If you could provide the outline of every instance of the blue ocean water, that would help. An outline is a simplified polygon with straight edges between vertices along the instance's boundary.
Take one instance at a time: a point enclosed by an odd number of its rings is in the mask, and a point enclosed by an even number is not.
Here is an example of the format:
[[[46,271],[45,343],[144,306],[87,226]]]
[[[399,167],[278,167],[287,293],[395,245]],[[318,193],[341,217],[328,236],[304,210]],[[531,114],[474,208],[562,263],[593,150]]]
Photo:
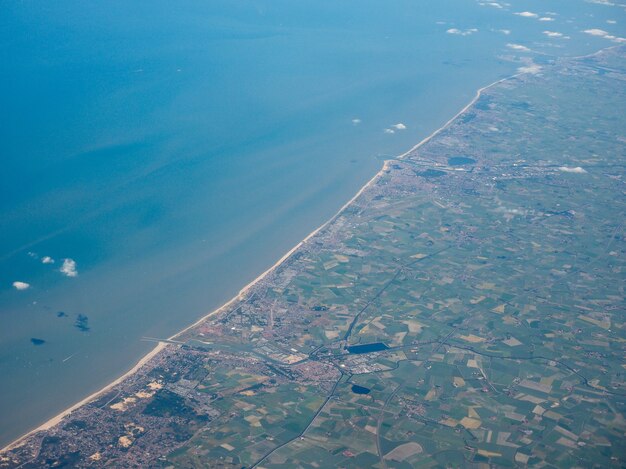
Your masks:
[[[287,0],[138,1],[4,0],[0,9],[0,346],[0,444],[10,441],[120,375],[155,344],[141,337],[167,337],[224,302],[331,215],[377,171],[385,158],[402,153],[441,125],[469,101],[478,88],[532,63],[542,64],[560,56],[587,54],[612,44],[613,40],[583,31],[598,28],[615,37],[625,36],[626,13],[622,7],[577,0],[486,2],[470,0],[301,1]],[[13,282],[24,282],[30,288],[18,289]]]

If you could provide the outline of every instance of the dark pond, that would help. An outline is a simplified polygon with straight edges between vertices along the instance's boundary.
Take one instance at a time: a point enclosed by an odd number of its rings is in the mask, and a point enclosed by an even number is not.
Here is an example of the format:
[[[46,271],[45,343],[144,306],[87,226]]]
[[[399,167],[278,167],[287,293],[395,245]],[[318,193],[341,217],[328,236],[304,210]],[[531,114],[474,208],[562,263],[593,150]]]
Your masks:
[[[352,385],[352,392],[354,392],[356,394],[369,394],[371,389],[357,385]]]
[[[377,343],[364,344],[360,345],[348,346],[347,349],[349,353],[358,354],[377,352],[390,348],[381,342]]]

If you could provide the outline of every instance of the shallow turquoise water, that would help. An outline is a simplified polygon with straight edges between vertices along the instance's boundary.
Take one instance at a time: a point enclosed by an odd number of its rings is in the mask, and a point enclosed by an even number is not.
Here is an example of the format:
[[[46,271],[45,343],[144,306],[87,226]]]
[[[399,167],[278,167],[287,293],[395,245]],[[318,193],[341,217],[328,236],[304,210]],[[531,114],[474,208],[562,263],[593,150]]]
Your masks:
[[[121,374],[154,345],[141,337],[167,337],[225,301],[331,215],[379,169],[384,158],[401,153],[441,125],[471,99],[476,89],[517,70],[522,56],[543,64],[554,56],[587,54],[612,43],[581,31],[599,27],[615,35],[624,35],[624,9],[572,0],[515,1],[509,9],[484,6],[471,0],[303,1],[238,1],[137,2],[107,1],[4,1],[0,13],[0,158],[0,376],[0,443],[5,443]],[[59,272],[63,257],[77,261],[78,276],[68,277]],[[554,13],[550,22],[512,14],[529,10],[545,17],[547,10]],[[78,313],[88,317],[89,332],[74,327]],[[506,44],[524,45],[536,53],[519,52]],[[11,286],[15,280],[31,284],[21,292]],[[571,39],[547,37],[545,30],[560,32]],[[408,129],[383,132],[400,122]],[[43,255],[55,258],[55,264],[42,264]],[[31,338],[45,339],[44,345],[33,345]],[[445,33],[454,27],[464,34]]]

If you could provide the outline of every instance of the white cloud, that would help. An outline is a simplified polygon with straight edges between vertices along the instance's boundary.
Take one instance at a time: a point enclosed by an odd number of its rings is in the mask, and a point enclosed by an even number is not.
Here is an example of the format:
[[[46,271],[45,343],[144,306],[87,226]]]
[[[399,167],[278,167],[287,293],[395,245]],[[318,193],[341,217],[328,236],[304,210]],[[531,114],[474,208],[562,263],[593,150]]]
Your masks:
[[[502,9],[503,7],[503,5],[497,2],[479,2],[479,5],[482,6],[490,6],[495,8]]]
[[[357,118],[353,118],[355,119],[352,119],[352,123],[353,125],[357,125],[361,123],[362,122],[361,119]]]
[[[540,67],[542,66],[532,63],[529,64],[521,67],[520,67],[516,70],[520,73],[523,73],[536,74],[540,72],[542,68]]]
[[[523,17],[532,18],[537,18],[539,15],[535,13],[527,11],[523,11],[525,12],[518,12],[514,13],[515,15]]]
[[[592,3],[597,4],[609,6],[615,6],[616,4],[608,0],[587,0],[588,3]]]
[[[511,34],[511,30],[505,29],[501,29],[496,31],[499,32],[505,35],[509,35]]]
[[[558,168],[559,170],[563,172],[570,173],[582,174],[587,173],[587,171],[581,167],[569,167],[563,166]]]
[[[406,125],[402,123],[399,123],[392,126],[393,127],[398,130],[405,130],[407,129]]]
[[[601,29],[593,28],[595,29],[590,29],[584,30],[584,33],[588,34],[593,36],[600,37],[619,43],[625,43],[626,39],[621,37],[617,37],[608,33],[608,32]]]
[[[506,46],[511,49],[522,52],[530,52],[530,50],[528,47],[518,44],[508,43]]]
[[[385,131],[384,132],[388,134],[393,134],[396,132],[392,129],[388,128],[383,130]]]
[[[564,36],[562,33],[553,31],[543,31],[543,34],[549,37],[554,38],[570,39],[570,37],[568,36]]]
[[[609,35],[609,33],[603,30],[599,29],[588,29],[584,31],[587,34],[595,36],[604,37],[608,35]]]
[[[618,22],[614,20],[606,20],[606,23],[609,24],[615,24]]]
[[[472,28],[464,30],[460,30],[456,28],[451,28],[446,31],[446,33],[455,35],[466,36],[476,33],[479,30],[476,28]]]
[[[19,281],[15,281],[12,285],[15,289],[20,290],[25,290],[29,288],[31,286],[28,283]]]
[[[550,17],[541,17],[537,20],[544,22],[550,22],[554,21],[554,18]]]
[[[41,260],[42,263],[45,264],[51,264],[55,263],[55,260],[49,256],[44,256]]]
[[[63,264],[61,268],[60,267],[60,272],[69,277],[76,277],[78,274],[77,269],[77,265],[75,261],[69,258],[67,258],[63,260]]]

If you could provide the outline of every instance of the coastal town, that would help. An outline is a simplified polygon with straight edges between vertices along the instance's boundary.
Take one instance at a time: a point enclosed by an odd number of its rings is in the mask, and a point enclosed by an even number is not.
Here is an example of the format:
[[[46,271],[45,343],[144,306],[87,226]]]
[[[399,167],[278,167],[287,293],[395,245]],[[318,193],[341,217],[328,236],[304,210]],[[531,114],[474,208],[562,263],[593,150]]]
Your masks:
[[[626,409],[624,293],[624,177],[626,137],[623,111],[610,104],[625,95],[626,56],[620,48],[581,59],[546,64],[541,72],[517,76],[484,90],[476,102],[434,137],[401,158],[389,160],[357,198],[274,268],[225,306],[172,338],[151,338],[163,348],[134,373],[63,418],[58,425],[31,434],[0,453],[0,468],[57,467],[210,467],[222,468],[305,467],[623,467],[626,462]]]

